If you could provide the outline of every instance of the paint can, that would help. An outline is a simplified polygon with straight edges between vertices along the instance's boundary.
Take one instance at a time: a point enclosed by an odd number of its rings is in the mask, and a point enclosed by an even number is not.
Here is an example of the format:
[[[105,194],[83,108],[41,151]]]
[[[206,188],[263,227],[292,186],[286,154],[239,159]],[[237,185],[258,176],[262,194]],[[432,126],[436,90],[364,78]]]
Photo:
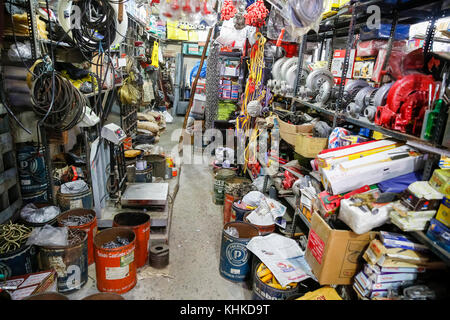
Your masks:
[[[226,180],[224,189],[225,197],[223,214],[224,218],[224,225],[229,222],[235,221],[236,217],[232,209],[233,203],[238,200],[239,200],[249,192],[253,190],[252,181],[249,179],[241,177],[234,177]],[[242,221],[242,218],[239,220]]]
[[[47,189],[48,182],[46,175],[46,168],[44,156],[44,146],[38,149],[36,146],[28,144],[19,144],[17,149],[17,153],[19,180],[22,194],[27,195],[36,194]]]
[[[99,292],[101,293],[96,293],[85,297],[82,299],[80,300],[125,300],[125,298],[118,294],[110,292]]]
[[[113,227],[124,227],[132,229],[134,232],[136,237],[135,244],[135,256],[136,268],[139,268],[147,264],[149,252],[150,226],[151,222],[151,218],[149,214],[141,212],[123,212],[115,215],[113,221]]]
[[[37,256],[37,252],[35,246],[25,245],[18,249],[4,254],[0,254],[0,273],[5,275],[6,278],[22,275],[35,272],[38,270]]]
[[[151,183],[152,181],[152,168],[151,166],[143,170],[138,170],[136,169],[135,173],[135,177],[134,181],[137,183]]]
[[[75,193],[61,193],[61,189],[59,187],[57,194],[57,202],[60,207],[62,212],[70,210],[79,208],[92,209],[93,205],[93,198],[92,189],[89,185],[87,190]]]
[[[36,193],[28,194],[24,194],[22,197],[22,201],[24,205],[28,204],[29,203],[38,203],[47,202],[48,200],[47,189],[42,189],[44,190],[37,191]]]
[[[232,219],[233,217],[235,221],[244,221],[243,219],[245,214],[249,213],[253,210],[251,209],[245,209],[241,208],[238,206],[238,202],[234,202],[232,206]]]
[[[230,169],[219,169],[215,175],[214,180],[214,196],[213,200],[216,205],[224,205],[224,201],[225,181],[228,179],[232,178],[236,175],[235,171],[234,171]]]
[[[251,270],[250,263],[251,259],[250,258],[251,252],[245,247],[252,238],[259,235],[258,229],[250,224],[242,222],[230,222],[225,225],[223,229],[220,256],[220,262],[219,271],[221,276],[228,280],[236,282],[242,282],[249,278]],[[235,237],[229,234],[225,230],[230,227],[233,227],[237,229],[240,237]]]
[[[84,224],[75,226],[67,226],[68,228],[73,229],[78,229],[82,230],[86,232],[88,236],[87,240],[88,250],[88,264],[91,265],[94,261],[94,252],[93,241],[94,237],[97,232],[98,228],[97,224],[96,211],[89,209],[74,209],[63,212],[60,216],[57,217],[57,222],[59,227],[63,227],[65,225],[61,222],[71,216],[85,216],[92,215],[94,218],[90,221]]]
[[[243,221],[248,223],[258,228],[259,231],[261,236],[263,236],[274,232],[276,227],[276,225],[275,224],[265,225],[255,225],[248,221],[247,216],[252,212],[245,213]]]
[[[29,296],[23,299],[24,300],[70,300],[68,297],[60,293],[54,292],[44,292],[42,293],[41,293]]]
[[[258,276],[256,271],[261,264],[262,263],[258,263],[254,265],[256,269],[253,272],[253,284],[252,288],[253,292],[252,297],[255,300],[285,300],[289,297],[298,293],[301,285],[298,285],[294,288],[284,290],[275,288],[263,282]]]
[[[77,229],[69,229],[69,239],[77,237],[79,240],[72,244],[65,246],[39,246],[38,262],[40,271],[41,270],[55,269],[57,276],[57,288],[58,292],[67,293],[78,290],[86,284],[88,279],[88,246],[87,242],[88,236],[87,232]]]
[[[102,292],[112,292],[120,294],[126,293],[134,287],[137,283],[136,266],[134,255],[135,251],[135,234],[132,229],[120,227],[114,227],[99,232],[94,238],[94,252],[96,272],[97,289]],[[117,248],[102,248],[103,244],[115,240],[118,236],[126,239],[131,243]]]
[[[153,155],[147,155],[143,157],[147,162],[149,164],[152,166],[152,176],[156,177],[165,178],[166,172],[166,161],[164,156],[155,154]]]

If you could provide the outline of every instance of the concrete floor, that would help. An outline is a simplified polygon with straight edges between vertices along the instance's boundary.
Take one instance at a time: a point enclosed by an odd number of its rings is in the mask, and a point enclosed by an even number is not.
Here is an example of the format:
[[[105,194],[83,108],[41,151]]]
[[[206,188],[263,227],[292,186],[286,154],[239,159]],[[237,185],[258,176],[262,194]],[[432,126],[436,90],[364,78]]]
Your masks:
[[[134,300],[152,300],[156,299],[169,300],[198,299],[211,300],[219,299],[228,300],[234,300],[251,299],[251,291],[245,283],[233,283],[221,277],[219,273],[219,261],[223,219],[223,206],[213,205],[213,177],[211,168],[204,165],[182,165],[179,190],[175,200],[169,241],[170,253],[170,263],[166,269],[159,270],[146,266],[138,270],[138,280],[137,285],[123,296],[127,299]],[[174,130],[182,127],[184,118],[176,117],[173,124],[168,124],[159,144],[169,154],[178,143],[178,136]],[[81,290],[69,295],[69,299],[80,299],[90,294],[97,292],[95,281],[95,264],[89,266],[89,281]]]

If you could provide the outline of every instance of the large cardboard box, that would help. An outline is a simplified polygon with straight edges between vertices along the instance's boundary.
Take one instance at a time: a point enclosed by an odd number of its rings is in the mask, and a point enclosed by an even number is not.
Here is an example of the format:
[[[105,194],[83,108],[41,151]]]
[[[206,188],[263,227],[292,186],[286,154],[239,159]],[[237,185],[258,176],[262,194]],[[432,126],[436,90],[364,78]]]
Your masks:
[[[359,235],[350,231],[333,229],[324,221],[320,215],[314,212],[311,220],[311,224],[305,258],[321,285],[337,284],[344,285],[350,285],[353,281],[353,277],[363,264],[362,256],[369,244],[376,236],[377,232],[369,232]]]
[[[311,133],[313,129],[314,125],[312,124],[294,125],[283,121],[278,117],[278,121],[280,129],[280,135],[283,140],[290,144],[294,146],[296,142],[296,138],[299,134],[304,133]]]

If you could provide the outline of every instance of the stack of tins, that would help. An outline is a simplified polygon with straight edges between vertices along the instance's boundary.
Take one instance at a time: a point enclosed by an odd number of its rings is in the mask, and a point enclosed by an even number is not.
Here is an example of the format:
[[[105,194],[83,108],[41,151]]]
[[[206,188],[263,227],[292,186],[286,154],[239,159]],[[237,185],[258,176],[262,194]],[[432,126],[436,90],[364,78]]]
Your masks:
[[[141,212],[123,212],[114,216],[113,223],[113,227],[123,227],[128,228],[134,231],[136,237],[135,244],[135,256],[136,268],[140,268],[146,264],[148,260],[149,250],[150,228],[151,220],[149,215],[145,213]]]
[[[115,227],[99,232],[94,238],[94,254],[96,270],[97,289],[102,292],[112,292],[120,294],[125,293],[132,289],[137,284],[136,265],[134,256],[135,250],[135,234],[131,229],[119,227]],[[116,248],[102,248],[103,245],[111,241],[115,241],[117,237],[126,238],[129,242],[129,244]]]
[[[224,188],[224,210],[223,208],[224,225],[229,222],[236,221],[243,221],[242,216],[240,220],[236,219],[235,211],[232,210],[233,203],[238,200],[242,199],[244,195],[253,190],[252,181],[246,178],[240,177],[234,177],[226,180]]]
[[[216,205],[224,205],[224,197],[225,181],[231,178],[235,177],[236,174],[234,170],[228,169],[219,169],[215,175],[214,182],[214,196],[213,200]]]
[[[88,186],[88,190],[83,191],[74,193],[67,194],[61,193],[60,187],[57,192],[57,201],[59,206],[63,212],[69,210],[78,208],[82,208],[91,209],[93,206],[93,197],[92,190],[91,186]]]
[[[39,246],[38,262],[40,271],[41,270],[55,269],[57,276],[57,291],[64,293],[68,293],[79,289],[88,281],[88,247],[87,243],[88,235],[86,231],[75,229],[69,229],[69,243],[74,242],[66,246]]]
[[[274,222],[273,224],[267,225],[259,225],[251,224],[254,226],[259,230],[261,236],[263,236],[271,233],[275,231],[276,226]],[[247,216],[252,212],[247,212],[249,213],[245,213],[244,218],[244,222],[245,222],[252,224],[248,221]]]
[[[278,282],[270,270],[261,262],[255,264],[256,268],[253,274],[253,300],[285,300],[290,296],[298,294],[300,286],[295,282],[290,283],[286,287],[282,287]]]
[[[62,222],[71,216],[85,217],[90,215],[94,218],[87,223],[75,226],[67,226],[70,229],[79,229],[84,231],[87,233],[88,237],[87,241],[88,245],[88,264],[91,265],[94,261],[94,253],[93,240],[98,228],[97,223],[96,213],[94,210],[86,209],[72,209],[74,210],[69,210],[63,213],[57,217],[58,224],[59,228],[65,226]]]
[[[44,157],[44,148],[42,147],[38,149],[36,146],[28,144],[17,144],[17,154],[19,177],[22,199],[24,204],[30,203],[43,202],[47,202],[47,190],[48,184],[46,172],[46,167]]]
[[[220,262],[219,271],[221,276],[228,280],[236,282],[242,282],[248,279],[251,271],[250,262],[250,256],[251,252],[245,247],[252,238],[259,235],[258,229],[250,224],[242,222],[230,222],[225,225],[223,229],[220,256]],[[224,230],[231,227],[237,229],[240,237],[233,237]]]

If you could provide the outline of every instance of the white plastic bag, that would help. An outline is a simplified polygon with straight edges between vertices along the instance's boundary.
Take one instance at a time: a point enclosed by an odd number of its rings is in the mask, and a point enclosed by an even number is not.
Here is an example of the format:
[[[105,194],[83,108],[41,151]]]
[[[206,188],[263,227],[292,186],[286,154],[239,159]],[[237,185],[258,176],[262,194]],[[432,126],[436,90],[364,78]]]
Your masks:
[[[37,208],[33,203],[29,203],[21,209],[20,214],[21,218],[28,222],[35,223],[44,223],[51,220],[60,214],[61,212],[60,208],[55,206],[49,206],[41,208]]]
[[[32,58],[30,42],[28,41],[23,42],[25,43],[17,42],[17,46],[15,43],[11,45],[9,50],[8,51],[8,56],[11,61],[16,61],[29,60]]]
[[[264,194],[258,191],[252,191],[243,197],[242,202],[246,203],[248,206],[255,207],[259,207],[259,206],[261,202],[265,197]]]
[[[68,227],[53,227],[50,225],[45,225],[44,227],[34,228],[29,237],[27,241],[26,245],[51,246],[68,246]]]

